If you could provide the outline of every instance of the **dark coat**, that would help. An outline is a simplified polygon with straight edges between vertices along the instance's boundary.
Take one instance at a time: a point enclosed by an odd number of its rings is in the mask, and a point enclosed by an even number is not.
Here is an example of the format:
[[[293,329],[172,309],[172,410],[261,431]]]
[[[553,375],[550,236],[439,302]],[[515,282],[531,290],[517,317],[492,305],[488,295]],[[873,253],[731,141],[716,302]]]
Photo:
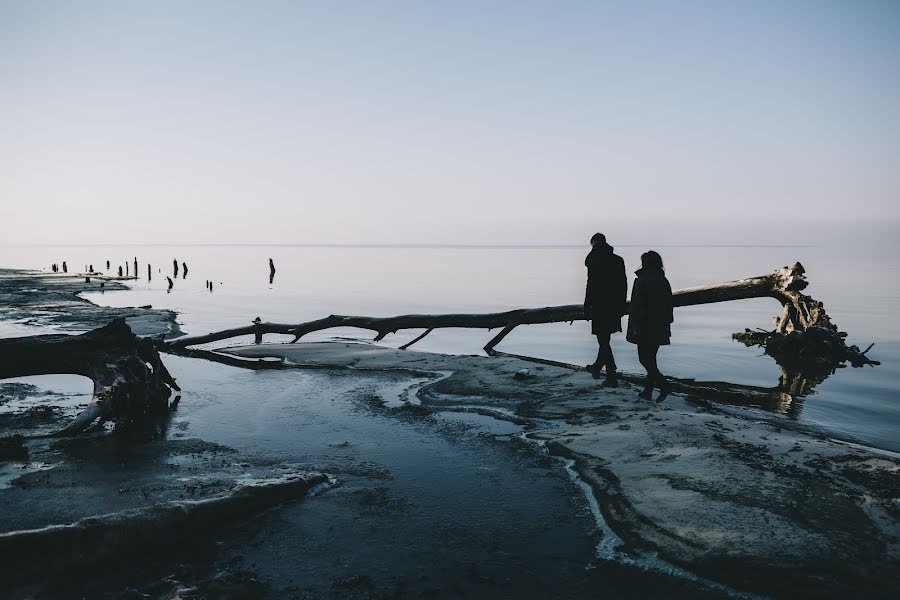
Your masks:
[[[658,269],[641,269],[636,272],[637,277],[633,284],[626,339],[633,344],[648,344],[669,345],[673,315],[672,289],[663,271]]]
[[[614,253],[610,244],[595,245],[585,259],[588,274],[587,279],[585,302],[586,316],[592,320],[592,333],[603,334],[622,331],[621,318],[626,312],[627,281],[623,259]]]

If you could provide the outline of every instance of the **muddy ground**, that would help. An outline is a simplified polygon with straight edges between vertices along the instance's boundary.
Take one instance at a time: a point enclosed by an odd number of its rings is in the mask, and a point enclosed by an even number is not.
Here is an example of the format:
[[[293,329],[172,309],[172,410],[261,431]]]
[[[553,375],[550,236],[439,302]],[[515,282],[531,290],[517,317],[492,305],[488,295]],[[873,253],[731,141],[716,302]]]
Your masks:
[[[453,374],[419,391],[418,400],[426,407],[440,407],[455,398],[483,397],[480,407],[512,410],[517,417],[565,423],[561,428],[539,428],[528,436],[543,442],[552,453],[573,459],[581,476],[590,484],[609,525],[622,541],[622,551],[651,552],[690,571],[741,589],[783,597],[892,597],[900,588],[900,461],[895,454],[827,437],[819,432],[762,415],[752,418],[719,410],[714,404],[672,396],[661,403],[639,399],[636,388],[605,389],[585,373],[552,366],[536,366],[506,357],[456,357],[346,343],[288,344],[230,347],[227,352],[245,357],[278,356],[295,364],[316,367],[330,365],[358,369],[425,369]],[[524,368],[529,376],[515,377]]]
[[[39,438],[72,417],[90,399],[89,390],[54,390],[28,383],[0,383],[0,436],[22,435],[29,455],[0,462],[0,533],[75,522],[98,514],[122,514],[164,502],[200,500],[225,493],[243,481],[267,481],[315,470],[331,474],[333,483],[311,497],[277,510],[243,517],[202,533],[171,532],[171,544],[140,546],[140,540],[119,540],[122,562],[102,566],[56,561],[51,543],[45,563],[3,579],[4,592],[12,597],[191,597],[385,598],[430,597],[654,597],[715,598],[748,592],[783,598],[894,598],[900,591],[900,461],[895,454],[836,439],[769,415],[734,413],[705,400],[671,396],[662,403],[639,400],[636,388],[603,389],[585,373],[503,357],[448,356],[338,342],[228,348],[236,357],[285,357],[285,369],[263,373],[168,355],[164,360],[188,392],[172,417],[126,433],[101,432],[69,440]],[[75,295],[100,285],[61,275],[1,271],[0,318],[37,330],[85,331],[123,315],[139,335],[171,335],[179,333],[172,311],[100,308]],[[589,485],[587,497],[562,465]],[[298,414],[295,405],[315,398]]]

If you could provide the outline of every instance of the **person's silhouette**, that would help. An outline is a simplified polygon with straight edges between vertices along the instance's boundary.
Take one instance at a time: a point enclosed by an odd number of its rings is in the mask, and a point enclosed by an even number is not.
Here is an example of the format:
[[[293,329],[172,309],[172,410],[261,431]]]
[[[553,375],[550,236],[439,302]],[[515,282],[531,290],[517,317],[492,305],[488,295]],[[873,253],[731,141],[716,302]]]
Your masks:
[[[621,257],[613,253],[613,247],[608,244],[604,235],[596,232],[590,240],[592,248],[584,262],[588,272],[584,308],[585,318],[592,321],[592,332],[597,338],[599,349],[595,362],[587,367],[595,379],[599,379],[601,369],[605,368],[606,377],[602,385],[615,388],[618,384],[617,368],[610,344],[610,334],[622,331],[621,318],[625,313],[627,286],[624,262]]]
[[[660,388],[661,394],[657,401],[664,400],[670,390],[670,385],[659,370],[657,364],[657,354],[660,346],[670,344],[671,326],[673,319],[673,307],[671,286],[665,275],[661,256],[656,251],[648,251],[641,256],[642,266],[636,273],[637,277],[633,284],[626,338],[630,342],[637,345],[640,362],[648,372],[644,390],[640,393],[640,397],[648,400],[652,398],[652,390],[655,384]]]

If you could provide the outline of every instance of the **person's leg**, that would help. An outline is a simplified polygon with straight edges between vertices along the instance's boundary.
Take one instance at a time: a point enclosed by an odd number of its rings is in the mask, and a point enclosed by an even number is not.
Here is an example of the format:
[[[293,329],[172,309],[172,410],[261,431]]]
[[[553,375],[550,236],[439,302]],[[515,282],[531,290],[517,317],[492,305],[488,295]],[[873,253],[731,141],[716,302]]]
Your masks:
[[[597,336],[599,347],[597,364],[601,363],[605,366],[606,372],[606,377],[603,384],[608,387],[614,387],[618,386],[617,367],[612,351],[610,341],[610,332],[602,335],[598,334]],[[599,377],[599,367],[595,372],[595,377]]]
[[[605,343],[606,360],[605,358],[607,375],[616,374],[617,370],[617,365],[612,351],[610,338],[612,334],[606,334],[604,339]]]
[[[655,377],[661,393],[657,401],[662,401],[667,397],[671,390],[671,386],[663,374],[659,371],[657,363],[657,355],[660,345],[655,345],[653,352],[653,364],[655,371]]]
[[[659,344],[649,344],[645,346],[646,366],[649,375],[650,375],[656,383],[661,376],[658,368],[657,359],[657,355],[659,348]]]
[[[588,370],[595,380],[600,378],[600,370],[606,367],[606,351],[604,345],[604,336],[601,334],[595,334],[598,342],[598,353],[595,362],[591,365],[588,366]],[[606,343],[608,346],[608,336],[606,336]]]
[[[652,345],[638,343],[638,355],[640,363],[647,371],[647,375],[644,390],[639,394],[643,399],[651,399],[655,372],[656,371],[655,362],[655,352]]]

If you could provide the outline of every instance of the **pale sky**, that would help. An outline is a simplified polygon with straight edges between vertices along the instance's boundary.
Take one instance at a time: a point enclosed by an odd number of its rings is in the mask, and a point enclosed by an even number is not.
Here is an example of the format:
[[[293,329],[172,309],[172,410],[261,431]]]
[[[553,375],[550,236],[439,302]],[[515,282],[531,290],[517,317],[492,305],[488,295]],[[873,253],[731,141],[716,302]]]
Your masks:
[[[853,1],[469,2],[160,1],[0,1],[0,161],[1,243],[347,243],[582,243],[597,229],[623,241],[660,242],[776,241],[794,229],[806,243],[817,228],[851,230],[860,236],[900,224],[900,1]]]

